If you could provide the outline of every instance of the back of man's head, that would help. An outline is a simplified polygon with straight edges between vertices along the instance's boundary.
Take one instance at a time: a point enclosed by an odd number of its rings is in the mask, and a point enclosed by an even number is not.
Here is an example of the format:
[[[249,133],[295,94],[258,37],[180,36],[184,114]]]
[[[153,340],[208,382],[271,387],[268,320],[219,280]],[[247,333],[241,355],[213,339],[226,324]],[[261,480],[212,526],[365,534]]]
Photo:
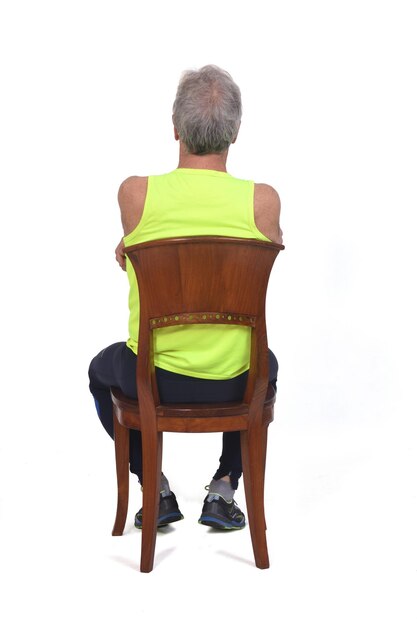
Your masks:
[[[190,153],[200,155],[224,152],[236,138],[239,129],[242,112],[241,96],[239,88],[227,72],[214,65],[208,65],[198,70],[192,70],[184,72],[179,84],[173,108],[173,119],[174,125],[182,142]]]

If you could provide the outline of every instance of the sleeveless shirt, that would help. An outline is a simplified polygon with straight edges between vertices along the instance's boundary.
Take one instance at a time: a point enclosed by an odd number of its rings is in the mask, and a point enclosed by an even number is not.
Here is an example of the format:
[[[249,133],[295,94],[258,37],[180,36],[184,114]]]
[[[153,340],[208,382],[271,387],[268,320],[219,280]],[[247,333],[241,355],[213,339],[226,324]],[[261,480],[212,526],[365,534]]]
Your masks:
[[[254,181],[237,179],[226,173],[213,170],[179,168],[169,173],[157,176],[149,176],[147,191],[142,217],[133,231],[124,237],[124,245],[128,246],[153,240],[181,236],[224,236],[270,240],[257,229],[254,218]],[[246,327],[214,325],[197,325],[175,326],[154,330],[154,362],[157,367],[180,374],[206,379],[220,380],[234,378],[249,368],[250,348],[250,329]],[[139,325],[139,312],[140,302],[135,273],[127,257],[126,267],[129,284],[129,338],[126,345],[136,354]]]

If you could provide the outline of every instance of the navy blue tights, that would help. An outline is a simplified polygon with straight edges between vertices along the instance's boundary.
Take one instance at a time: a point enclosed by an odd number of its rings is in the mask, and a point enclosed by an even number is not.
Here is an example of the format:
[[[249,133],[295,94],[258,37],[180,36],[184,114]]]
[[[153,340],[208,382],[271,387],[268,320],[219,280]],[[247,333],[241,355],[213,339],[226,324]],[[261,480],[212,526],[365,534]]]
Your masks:
[[[113,417],[110,387],[119,387],[125,395],[136,399],[136,356],[122,341],[111,345],[100,352],[92,361],[89,368],[90,390],[94,398],[98,415],[103,426],[109,435],[113,438]],[[242,400],[247,378],[247,371],[232,379],[219,381],[196,378],[182,375],[156,368],[156,374],[161,403],[216,403]],[[229,474],[233,490],[237,488],[242,469],[239,432],[223,433],[223,445],[219,468],[213,478],[218,479]],[[142,468],[141,435],[139,431],[130,430],[130,471],[138,476],[140,482],[142,482]],[[269,350],[269,381],[276,386],[278,363],[273,353]]]

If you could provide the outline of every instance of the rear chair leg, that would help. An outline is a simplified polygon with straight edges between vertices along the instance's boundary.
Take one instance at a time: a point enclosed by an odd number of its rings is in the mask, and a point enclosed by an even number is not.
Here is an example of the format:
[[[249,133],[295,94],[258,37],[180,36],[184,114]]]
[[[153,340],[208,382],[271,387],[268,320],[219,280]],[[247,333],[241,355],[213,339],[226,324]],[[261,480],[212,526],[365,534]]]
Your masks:
[[[249,525],[256,566],[261,569],[265,569],[269,568],[269,561],[266,537],[266,528],[264,506],[264,482],[266,447],[266,432],[262,431],[268,427],[262,426],[257,428],[253,428],[248,431],[241,431],[241,442],[244,484]]]

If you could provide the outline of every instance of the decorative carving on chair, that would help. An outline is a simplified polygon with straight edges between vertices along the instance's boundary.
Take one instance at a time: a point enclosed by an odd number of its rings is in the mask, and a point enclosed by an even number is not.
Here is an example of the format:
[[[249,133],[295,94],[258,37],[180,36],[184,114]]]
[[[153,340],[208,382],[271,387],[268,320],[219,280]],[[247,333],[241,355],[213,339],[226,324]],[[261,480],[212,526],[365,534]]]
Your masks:
[[[199,324],[197,323],[205,324],[216,323],[234,325],[241,325],[255,327],[256,321],[256,316],[244,315],[235,313],[221,312],[194,312],[192,313],[181,313],[171,314],[155,318],[149,319],[150,328],[155,329],[161,327],[184,324]]]

